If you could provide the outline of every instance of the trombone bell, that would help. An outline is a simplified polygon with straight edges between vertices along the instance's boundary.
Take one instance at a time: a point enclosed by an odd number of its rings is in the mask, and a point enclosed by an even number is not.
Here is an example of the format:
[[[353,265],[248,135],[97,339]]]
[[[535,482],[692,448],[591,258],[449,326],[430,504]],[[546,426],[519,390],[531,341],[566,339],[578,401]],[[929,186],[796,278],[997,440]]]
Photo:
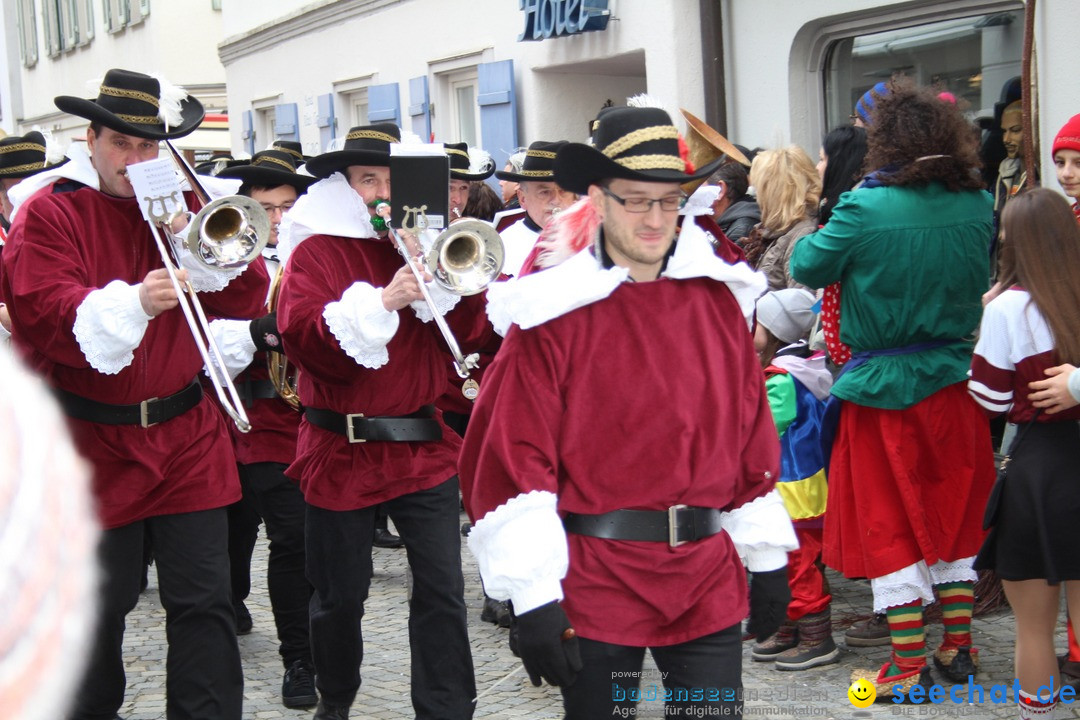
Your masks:
[[[477,219],[466,219],[454,223],[437,237],[426,259],[426,263],[435,281],[452,293],[464,296],[480,293],[499,276],[504,260],[504,250],[501,238],[491,225]]]
[[[187,250],[208,265],[222,269],[231,269],[245,266],[260,254],[270,236],[270,220],[262,206],[250,198],[238,195],[221,198],[206,205],[195,217],[186,241]]]

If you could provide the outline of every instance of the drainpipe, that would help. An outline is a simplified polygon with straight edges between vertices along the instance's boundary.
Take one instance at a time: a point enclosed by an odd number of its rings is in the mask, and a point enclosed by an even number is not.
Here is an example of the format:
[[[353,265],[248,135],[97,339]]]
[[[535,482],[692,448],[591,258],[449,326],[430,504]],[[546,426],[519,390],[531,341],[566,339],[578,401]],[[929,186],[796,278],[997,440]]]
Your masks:
[[[727,136],[726,114],[726,96],[724,64],[723,27],[722,9],[720,0],[699,0],[704,91],[704,121],[723,135]]]

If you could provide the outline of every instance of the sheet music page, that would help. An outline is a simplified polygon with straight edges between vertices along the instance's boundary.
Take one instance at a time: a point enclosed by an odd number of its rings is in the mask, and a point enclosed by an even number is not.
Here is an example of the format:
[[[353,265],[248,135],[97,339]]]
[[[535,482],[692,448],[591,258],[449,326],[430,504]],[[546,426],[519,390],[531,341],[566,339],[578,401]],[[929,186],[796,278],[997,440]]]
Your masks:
[[[180,179],[176,172],[173,160],[168,157],[164,157],[127,166],[128,177],[135,191],[139,206],[145,219],[151,223],[167,218],[174,212],[187,210],[181,188]]]

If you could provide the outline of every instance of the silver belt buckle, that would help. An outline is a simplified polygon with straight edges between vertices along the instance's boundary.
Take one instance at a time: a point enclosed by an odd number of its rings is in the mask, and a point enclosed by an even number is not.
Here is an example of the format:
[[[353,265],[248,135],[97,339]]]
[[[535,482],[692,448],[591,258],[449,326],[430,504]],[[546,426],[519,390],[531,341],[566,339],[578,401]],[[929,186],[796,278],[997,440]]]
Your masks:
[[[679,510],[686,510],[688,506],[684,504],[678,504],[669,507],[667,511],[668,515],[668,542],[670,547],[674,548],[686,543],[687,541],[678,539],[678,523],[677,519]]]
[[[354,433],[353,422],[353,418],[363,418],[366,416],[362,413],[352,413],[346,415],[346,434],[350,444],[361,443],[367,442],[366,438],[357,438]]]
[[[149,403],[157,401],[159,397],[153,397],[140,402],[140,423],[141,427],[146,428],[158,424],[156,421],[152,423],[148,421],[148,415]]]

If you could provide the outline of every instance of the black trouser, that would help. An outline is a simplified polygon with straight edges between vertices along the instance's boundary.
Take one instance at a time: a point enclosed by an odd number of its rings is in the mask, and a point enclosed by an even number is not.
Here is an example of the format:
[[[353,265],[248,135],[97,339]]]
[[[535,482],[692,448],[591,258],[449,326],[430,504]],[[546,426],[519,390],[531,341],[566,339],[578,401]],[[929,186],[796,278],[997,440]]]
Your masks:
[[[661,677],[642,675],[645,648],[616,645],[580,638],[580,648],[583,668],[573,685],[562,690],[566,720],[593,720],[618,716],[630,716],[639,699],[665,698],[665,689],[670,690],[671,698],[665,705],[665,717],[739,717],[742,709],[742,658],[741,623],[721,631],[677,645],[649,648]]]
[[[298,659],[310,660],[309,625],[309,603],[313,590],[306,577],[304,541],[306,504],[300,488],[284,474],[287,464],[265,462],[238,466],[244,498],[229,508],[229,551],[231,566],[233,600],[237,602],[247,598],[250,588],[250,565],[260,517],[265,524],[269,545],[267,572],[268,592],[280,644],[279,651],[286,668]]]
[[[458,484],[456,476],[431,489],[398,497],[383,503],[404,541],[414,581],[409,620],[409,641],[411,653],[411,697],[417,720],[458,720],[472,717],[476,692],[467,628],[460,551]],[[362,617],[372,575],[373,507],[349,511],[332,511],[308,506],[306,530],[308,575],[316,591],[311,604],[311,637],[318,689],[327,705],[351,705],[360,686],[360,667],[363,656]]]
[[[151,536],[158,576],[161,602],[166,612],[167,657],[166,666],[166,717],[170,720],[240,719],[243,694],[243,679],[230,599],[226,511],[221,509],[154,517],[104,532],[98,549],[103,579],[101,591],[98,626],[85,675],[71,715],[76,720],[113,720],[123,703],[126,681],[123,658],[124,619],[137,603],[143,566],[144,532]]]

